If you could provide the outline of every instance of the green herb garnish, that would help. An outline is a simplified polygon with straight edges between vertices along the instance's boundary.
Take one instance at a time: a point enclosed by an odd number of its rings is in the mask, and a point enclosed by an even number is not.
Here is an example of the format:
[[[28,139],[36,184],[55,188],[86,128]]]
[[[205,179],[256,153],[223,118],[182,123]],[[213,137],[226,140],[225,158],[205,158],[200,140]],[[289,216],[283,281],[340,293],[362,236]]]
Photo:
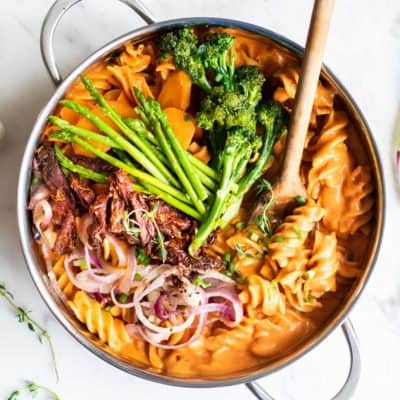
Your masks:
[[[128,299],[128,295],[125,293],[120,293],[118,297],[119,302],[123,304],[127,303]]]
[[[237,228],[235,229],[241,230],[245,227],[245,223],[242,221],[238,222],[237,222],[235,226]]]
[[[39,385],[31,381],[27,381],[26,383],[26,387],[27,389],[30,393],[32,397],[33,398],[37,397],[40,391],[45,391],[49,395],[51,400],[60,400],[60,397],[53,391],[45,386]]]
[[[277,237],[273,238],[273,241],[276,242],[280,243],[284,241],[285,239],[285,237],[283,236],[275,236]]]
[[[204,289],[211,287],[213,285],[209,282],[205,282],[203,278],[199,275],[193,280],[194,285],[198,286]]]
[[[137,281],[142,279],[142,275],[140,273],[136,272],[134,276],[134,280]]]
[[[147,266],[150,262],[150,257],[146,254],[144,249],[140,247],[136,248],[136,257],[139,264]]]
[[[16,390],[12,392],[7,399],[8,400],[17,400],[20,394],[20,391],[18,390]]]
[[[231,261],[232,257],[231,253],[229,251],[225,253],[223,258],[226,263],[229,263]]]
[[[33,177],[31,181],[31,185],[35,185],[40,183],[41,182],[40,178],[36,177]]]
[[[298,205],[305,205],[307,203],[307,199],[303,196],[301,195],[299,195],[295,197],[295,200]]]
[[[296,226],[293,226],[293,231],[294,231],[296,235],[299,240],[303,240],[304,238],[303,232]]]
[[[19,323],[25,323],[30,331],[37,333],[40,343],[42,343],[44,338],[48,343],[51,351],[53,364],[57,380],[58,383],[59,379],[59,376],[54,348],[50,337],[49,333],[30,316],[30,312],[19,306],[14,302],[14,297],[4,284],[0,284],[0,296],[4,298],[9,305],[16,313],[17,318]]]
[[[271,207],[273,205],[274,199],[272,187],[269,181],[263,178],[257,187],[257,193],[261,193],[265,191],[267,192],[266,197],[268,197],[269,192],[269,196],[268,200],[264,206],[262,212],[253,218],[253,223],[258,227],[265,237],[269,237],[272,232],[272,226],[269,215],[268,216],[268,211]]]
[[[83,260],[80,260],[79,265],[79,267],[82,271],[87,270],[88,270],[88,267],[85,261],[86,260],[81,259]]]
[[[238,256],[240,257],[244,255],[244,253],[241,245],[240,244],[236,244],[234,247],[235,251],[236,251]]]

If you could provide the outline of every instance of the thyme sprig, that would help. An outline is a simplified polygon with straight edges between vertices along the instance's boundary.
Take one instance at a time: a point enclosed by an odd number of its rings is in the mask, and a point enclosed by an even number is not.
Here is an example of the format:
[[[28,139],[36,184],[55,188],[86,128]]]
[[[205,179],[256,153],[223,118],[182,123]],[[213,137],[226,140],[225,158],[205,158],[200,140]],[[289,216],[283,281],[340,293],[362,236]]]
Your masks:
[[[0,296],[4,298],[11,308],[15,311],[18,322],[26,325],[30,331],[37,333],[38,338],[41,344],[45,340],[47,341],[50,348],[54,368],[57,380],[57,383],[59,380],[59,374],[56,359],[54,347],[52,343],[51,338],[48,332],[30,316],[30,311],[28,311],[22,307],[18,306],[14,301],[14,297],[12,293],[6,288],[5,284],[0,283]]]
[[[50,400],[61,400],[61,398],[52,390],[47,387],[38,384],[32,381],[26,381],[26,388],[25,388],[29,393],[30,394],[32,399],[36,398],[40,392],[46,392],[49,396]],[[7,399],[8,400],[18,400],[20,396],[21,392],[21,390],[14,390]]]
[[[257,193],[267,192],[266,193],[265,197],[269,199],[264,206],[262,212],[253,218],[253,222],[260,230],[267,239],[272,233],[272,226],[270,218],[268,214],[268,211],[274,203],[274,199],[272,187],[269,181],[263,178],[257,187]]]

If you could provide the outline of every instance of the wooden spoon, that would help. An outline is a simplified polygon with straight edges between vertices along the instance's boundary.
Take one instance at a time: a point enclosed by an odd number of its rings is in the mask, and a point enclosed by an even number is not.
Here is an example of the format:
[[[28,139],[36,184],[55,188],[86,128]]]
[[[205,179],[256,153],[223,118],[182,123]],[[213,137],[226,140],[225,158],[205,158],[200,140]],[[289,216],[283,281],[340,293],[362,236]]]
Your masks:
[[[302,63],[302,67],[294,102],[294,107],[291,116],[290,124],[283,161],[280,174],[273,187],[274,204],[273,208],[274,214],[279,214],[288,208],[293,202],[297,196],[302,196],[306,197],[307,193],[300,177],[300,166],[307,133],[322,64],[324,49],[328,34],[329,26],[335,0],[315,0],[309,29],[304,57]],[[262,212],[265,199],[261,200],[253,211],[252,218]]]

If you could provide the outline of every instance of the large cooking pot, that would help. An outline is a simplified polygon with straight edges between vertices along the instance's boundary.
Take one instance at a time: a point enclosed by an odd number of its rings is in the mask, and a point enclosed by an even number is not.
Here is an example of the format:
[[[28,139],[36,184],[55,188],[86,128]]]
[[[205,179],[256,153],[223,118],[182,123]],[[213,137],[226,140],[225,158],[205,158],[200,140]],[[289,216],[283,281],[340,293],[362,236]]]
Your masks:
[[[349,319],[346,319],[350,310],[362,292],[373,269],[382,235],[384,207],[384,196],[382,172],[377,152],[371,133],[363,116],[354,101],[338,80],[327,67],[323,67],[322,76],[337,92],[342,99],[363,143],[376,183],[376,224],[371,236],[370,245],[363,272],[351,289],[341,306],[319,331],[289,354],[270,361],[260,368],[222,377],[204,379],[188,379],[165,376],[128,363],[114,355],[82,326],[60,300],[49,282],[45,267],[32,237],[30,216],[26,206],[29,192],[32,160],[42,130],[46,123],[48,115],[52,113],[56,105],[73,81],[92,64],[128,41],[141,41],[165,31],[185,25],[229,26],[255,33],[276,43],[301,57],[303,53],[303,48],[289,40],[273,32],[261,27],[238,21],[215,18],[186,18],[156,23],[140,2],[135,0],[120,0],[131,8],[146,22],[147,26],[132,31],[110,42],[95,52],[83,62],[66,78],[62,79],[56,64],[53,49],[53,38],[57,24],[66,11],[82,0],[57,0],[48,12],[42,28],[41,45],[43,59],[49,73],[57,88],[52,96],[39,115],[34,125],[25,150],[20,171],[17,202],[19,227],[22,249],[31,275],[42,297],[54,315],[65,328],[77,341],[106,362],[131,374],[148,380],[171,385],[191,387],[213,387],[243,383],[260,399],[272,399],[264,389],[254,381],[292,363],[317,345],[338,327],[341,326],[347,340],[351,357],[350,371],[344,385],[334,398],[344,400],[350,398],[355,389],[360,373],[360,355],[355,334]]]

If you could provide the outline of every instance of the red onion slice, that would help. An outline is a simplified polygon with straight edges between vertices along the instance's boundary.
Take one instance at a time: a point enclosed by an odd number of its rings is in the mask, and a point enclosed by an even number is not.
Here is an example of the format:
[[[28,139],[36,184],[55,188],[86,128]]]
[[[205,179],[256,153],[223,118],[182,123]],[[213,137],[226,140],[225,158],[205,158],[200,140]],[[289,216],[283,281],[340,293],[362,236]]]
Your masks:
[[[47,200],[43,199],[35,204],[33,211],[33,222],[36,228],[42,236],[42,232],[48,228],[51,222],[53,214],[52,209],[50,204]]]
[[[126,271],[123,277],[119,283],[119,291],[124,293],[128,293],[131,288],[134,281],[136,270],[137,263],[136,258],[135,247],[131,246],[128,252],[128,259]]]
[[[224,322],[226,325],[231,326],[239,324],[243,318],[243,307],[237,294],[232,288],[226,287],[221,288],[217,288],[206,291],[205,295],[207,299],[214,298],[214,297],[218,298],[219,297],[229,301],[232,305],[234,313],[234,319],[229,316],[232,321],[225,320]],[[228,315],[230,314],[225,314]]]
[[[89,247],[87,248],[91,249],[91,247],[88,242],[89,241],[88,230],[89,226],[92,225],[93,221],[93,216],[88,213],[81,218],[79,220],[77,232],[79,238],[83,245]]]
[[[164,305],[164,304],[167,299],[167,295],[163,294],[161,295],[160,295],[154,304],[154,311],[157,317],[161,320],[168,320],[169,316],[170,316],[170,312],[167,311]]]
[[[49,196],[49,191],[45,185],[43,184],[37,186],[30,198],[29,204],[28,205],[28,209],[33,210],[38,202],[42,200],[46,200]]]
[[[115,236],[107,232],[106,237],[106,238],[114,248],[118,258],[118,266],[122,267],[127,265],[127,255],[124,248],[121,245],[115,237]]]

